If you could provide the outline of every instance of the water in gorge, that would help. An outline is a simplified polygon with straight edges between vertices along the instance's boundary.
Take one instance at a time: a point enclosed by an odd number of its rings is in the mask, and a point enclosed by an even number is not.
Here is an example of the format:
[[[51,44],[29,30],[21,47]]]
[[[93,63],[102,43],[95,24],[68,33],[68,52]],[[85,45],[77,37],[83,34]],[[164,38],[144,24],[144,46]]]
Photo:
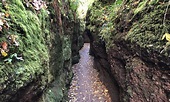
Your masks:
[[[79,51],[81,57],[79,63],[74,65],[73,67],[73,71],[74,75],[73,79],[71,83],[70,89],[68,93],[69,95],[69,102],[119,102],[115,99],[112,99],[116,96],[114,92],[114,88],[111,87],[114,86],[111,79],[109,78],[108,74],[104,72],[100,73],[99,73],[97,69],[94,68],[95,64],[94,63],[94,59],[93,57],[89,55],[89,51],[90,45],[89,43],[85,43],[83,48]]]

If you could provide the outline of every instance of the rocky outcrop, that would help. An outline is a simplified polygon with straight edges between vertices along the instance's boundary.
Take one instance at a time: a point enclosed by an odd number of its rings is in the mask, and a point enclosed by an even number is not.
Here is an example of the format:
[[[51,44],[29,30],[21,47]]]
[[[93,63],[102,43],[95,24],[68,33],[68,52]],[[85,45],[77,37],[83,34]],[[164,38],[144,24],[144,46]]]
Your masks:
[[[111,72],[111,67],[109,62],[108,61],[108,56],[106,52],[106,50],[105,43],[103,41],[99,41],[95,40],[91,42],[90,54],[94,56],[94,68],[96,68],[97,69],[99,73],[99,77],[100,79],[103,83],[108,89],[110,91],[108,91],[111,97],[112,102],[120,102],[120,92],[118,84],[115,79],[112,73]]]
[[[41,0],[37,1],[23,0],[15,0],[13,1],[9,0],[5,0],[0,2],[0,23],[1,21],[0,28],[0,47],[1,52],[0,59],[0,102],[58,102],[66,99],[67,93],[67,88],[72,77],[72,72],[71,68],[73,59],[74,61],[74,56],[78,56],[78,50],[82,45],[82,40],[79,36],[79,22],[75,18],[72,11],[69,7],[69,3],[64,1],[59,4],[58,0],[44,2]],[[79,46],[72,47],[74,43]],[[73,50],[75,54],[72,54]]]
[[[117,81],[119,85],[122,89],[122,93],[121,97],[123,97],[123,100],[121,101],[128,101],[132,102],[139,101],[145,101],[168,102],[169,98],[168,99],[169,81],[168,83],[169,78],[168,74],[169,72],[162,67],[154,64],[153,62],[143,60],[143,58],[136,55],[129,51],[129,48],[121,45],[117,45],[112,48],[114,49],[109,50],[108,54],[109,56],[109,60],[111,64],[111,72],[114,76],[114,77]]]
[[[113,77],[119,85],[120,95],[120,101],[123,102],[169,102],[170,98],[170,77],[169,72],[170,74],[169,63],[170,59],[169,58],[169,46],[166,42],[168,41],[160,40],[165,33],[169,33],[169,26],[168,24],[170,20],[169,17],[168,1],[163,1],[159,0],[154,2],[149,0],[141,1],[129,0],[131,1],[124,1],[121,6],[117,6],[118,2],[116,3],[106,3],[96,2],[91,10],[91,13],[89,13],[88,23],[88,27],[91,31],[93,38],[97,38],[92,41],[91,45],[93,54],[97,57],[101,51],[101,48],[96,48],[102,39],[106,44],[108,59],[111,67],[109,69]],[[118,10],[113,13],[110,17],[110,15],[114,10],[112,12],[111,7],[117,7]],[[99,8],[95,11],[101,15],[105,15],[105,19],[104,17],[99,15],[97,19],[92,19],[96,17],[97,13],[94,12],[96,8]]]

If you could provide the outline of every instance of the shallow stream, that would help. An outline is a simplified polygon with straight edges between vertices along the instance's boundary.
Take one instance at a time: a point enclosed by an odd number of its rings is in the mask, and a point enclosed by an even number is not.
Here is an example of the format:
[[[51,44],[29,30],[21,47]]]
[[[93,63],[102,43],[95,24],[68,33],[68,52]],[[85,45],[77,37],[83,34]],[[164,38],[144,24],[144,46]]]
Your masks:
[[[73,80],[72,80],[69,92],[69,102],[118,102],[118,96],[114,90],[114,84],[107,73],[104,71],[99,71],[95,68],[94,59],[93,57],[89,55],[89,51],[90,45],[89,43],[85,43],[83,48],[80,51],[80,55],[81,57],[79,63],[74,65],[73,67],[73,71],[74,75]],[[117,98],[113,98],[116,97],[117,97]]]

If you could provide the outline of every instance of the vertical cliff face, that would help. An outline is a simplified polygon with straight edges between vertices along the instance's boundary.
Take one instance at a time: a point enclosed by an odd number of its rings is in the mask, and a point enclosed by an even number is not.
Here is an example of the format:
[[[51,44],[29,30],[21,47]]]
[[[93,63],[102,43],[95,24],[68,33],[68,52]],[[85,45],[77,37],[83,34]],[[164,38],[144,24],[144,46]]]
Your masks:
[[[113,77],[116,81],[119,87],[120,93],[120,101],[125,102],[148,102],[152,101],[157,102],[168,102],[170,99],[170,93],[169,64],[169,40],[162,40],[163,35],[167,36],[166,33],[170,33],[169,24],[169,5],[168,1],[160,1],[162,0],[154,1],[146,0],[142,1],[138,0],[139,1],[131,0],[122,2],[120,0],[110,3],[111,2],[99,1],[95,2],[89,13],[87,21],[89,21],[87,25],[90,30],[91,34],[93,38],[91,42],[91,48],[92,54],[98,58],[100,51],[101,53],[101,48],[106,49],[100,46],[105,41],[107,50],[108,60],[111,66],[109,69]]]
[[[72,76],[71,66],[76,59],[73,57],[78,56],[78,51],[82,45],[82,40],[80,35],[79,26],[79,22],[76,18],[73,11],[70,7],[69,2],[56,0],[50,1],[46,1],[39,0],[35,1],[23,0],[4,0],[0,2],[0,48],[1,52],[0,59],[0,102],[35,102],[39,101],[50,102],[54,101],[55,102],[60,101],[65,99],[64,97],[68,89],[66,88],[70,81]],[[43,98],[38,98],[43,94]],[[79,46],[73,46],[74,44]],[[73,54],[72,52],[76,52]]]

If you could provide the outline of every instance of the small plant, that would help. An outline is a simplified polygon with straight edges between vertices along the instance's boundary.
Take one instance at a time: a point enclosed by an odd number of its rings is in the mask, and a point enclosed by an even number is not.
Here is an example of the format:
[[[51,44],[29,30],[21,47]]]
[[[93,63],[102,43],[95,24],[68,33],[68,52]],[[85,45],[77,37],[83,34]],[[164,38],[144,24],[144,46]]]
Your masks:
[[[160,53],[164,53],[162,52],[167,51],[168,47],[169,45],[170,47],[170,34],[169,33],[165,33],[162,38],[163,41],[165,39],[169,42],[166,42],[166,44],[164,48]]]
[[[169,43],[170,41],[170,34],[169,33],[165,33],[162,38],[163,41],[166,37],[166,39]]]
[[[100,2],[95,2],[94,5],[91,10],[90,15],[90,20],[92,23],[92,24],[88,26],[88,30],[89,29],[93,32],[99,31],[98,34],[100,37],[100,39],[106,42],[106,47],[109,48],[111,47],[112,43],[112,38],[111,40],[113,33],[113,31],[115,26],[113,22],[116,17],[116,13],[121,6],[121,4],[124,2],[121,0],[117,0],[112,4],[108,4],[110,5],[106,4],[106,5]]]

